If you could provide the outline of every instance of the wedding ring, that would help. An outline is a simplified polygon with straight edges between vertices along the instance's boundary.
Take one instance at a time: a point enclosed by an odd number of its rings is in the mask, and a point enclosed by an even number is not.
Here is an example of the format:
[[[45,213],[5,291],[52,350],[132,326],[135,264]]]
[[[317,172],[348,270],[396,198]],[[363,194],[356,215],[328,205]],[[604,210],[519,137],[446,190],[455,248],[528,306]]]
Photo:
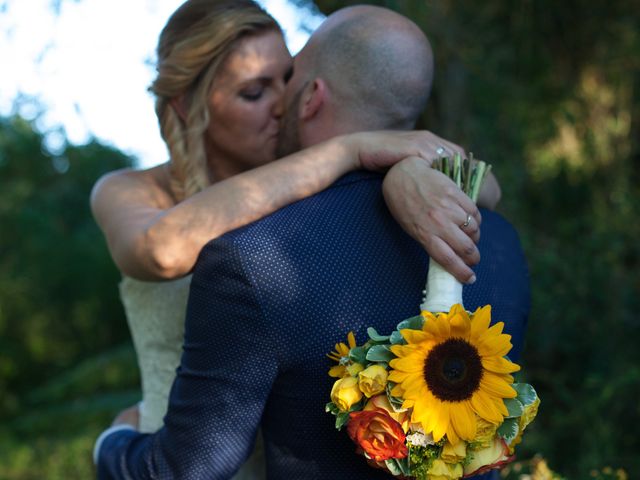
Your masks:
[[[445,148],[443,146],[439,146],[436,150],[436,153],[440,156],[442,156],[445,152]]]
[[[472,218],[472,215],[470,214],[468,214],[466,220],[463,224],[460,225],[460,228],[464,228],[469,226]]]

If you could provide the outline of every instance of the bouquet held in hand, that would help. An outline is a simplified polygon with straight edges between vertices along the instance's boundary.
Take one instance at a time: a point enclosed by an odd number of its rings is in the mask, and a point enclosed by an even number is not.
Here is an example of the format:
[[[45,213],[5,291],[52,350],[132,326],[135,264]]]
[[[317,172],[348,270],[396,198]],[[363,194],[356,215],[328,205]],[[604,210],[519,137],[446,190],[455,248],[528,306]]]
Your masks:
[[[513,374],[521,368],[507,358],[511,347],[511,337],[503,332],[503,322],[491,323],[491,306],[485,306],[473,312],[466,311],[462,304],[462,285],[431,258],[425,296],[420,315],[402,321],[390,335],[381,335],[373,328],[368,329],[368,340],[359,347],[352,332],[348,334],[347,343],[339,343],[329,357],[338,363],[328,373],[336,378],[326,410],[336,416],[336,428],[344,429],[371,466],[384,469],[396,477],[429,480],[456,479],[479,474],[500,467],[514,459],[514,447],[520,442],[524,430],[536,415],[540,401],[534,389],[528,384],[514,382]],[[436,161],[436,168],[448,175],[475,201],[482,181],[488,169],[484,163],[457,157]]]

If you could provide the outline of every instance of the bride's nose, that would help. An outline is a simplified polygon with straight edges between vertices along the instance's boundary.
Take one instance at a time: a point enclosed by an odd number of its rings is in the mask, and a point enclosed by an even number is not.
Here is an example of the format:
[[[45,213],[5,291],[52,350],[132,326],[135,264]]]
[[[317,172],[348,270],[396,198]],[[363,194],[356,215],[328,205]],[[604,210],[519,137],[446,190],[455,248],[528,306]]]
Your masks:
[[[271,111],[272,112],[272,116],[278,119],[283,116],[284,110],[284,94],[283,90],[275,100],[274,100]]]

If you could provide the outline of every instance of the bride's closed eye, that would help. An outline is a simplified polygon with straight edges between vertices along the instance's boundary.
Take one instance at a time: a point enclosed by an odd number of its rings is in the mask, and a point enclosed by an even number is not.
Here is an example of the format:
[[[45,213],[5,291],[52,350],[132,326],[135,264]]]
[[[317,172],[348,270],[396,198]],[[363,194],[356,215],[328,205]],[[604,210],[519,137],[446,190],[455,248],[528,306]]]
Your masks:
[[[264,91],[264,87],[257,87],[253,88],[247,89],[240,92],[240,97],[247,101],[254,102],[259,100],[262,96]]]

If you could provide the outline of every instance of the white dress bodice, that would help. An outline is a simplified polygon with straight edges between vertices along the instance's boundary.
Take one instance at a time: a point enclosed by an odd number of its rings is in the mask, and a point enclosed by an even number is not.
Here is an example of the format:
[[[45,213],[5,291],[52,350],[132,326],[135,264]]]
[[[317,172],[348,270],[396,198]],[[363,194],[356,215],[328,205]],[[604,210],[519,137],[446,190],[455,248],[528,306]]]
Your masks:
[[[184,332],[184,325],[191,275],[179,279],[163,282],[148,282],[124,277],[119,286],[121,299],[123,304],[138,360],[142,386],[142,400],[140,404],[140,431],[146,433],[156,432],[162,425],[167,409],[169,393],[176,374],[176,370],[180,363]],[[258,435],[255,451],[233,480],[265,479],[265,462],[261,436]]]

